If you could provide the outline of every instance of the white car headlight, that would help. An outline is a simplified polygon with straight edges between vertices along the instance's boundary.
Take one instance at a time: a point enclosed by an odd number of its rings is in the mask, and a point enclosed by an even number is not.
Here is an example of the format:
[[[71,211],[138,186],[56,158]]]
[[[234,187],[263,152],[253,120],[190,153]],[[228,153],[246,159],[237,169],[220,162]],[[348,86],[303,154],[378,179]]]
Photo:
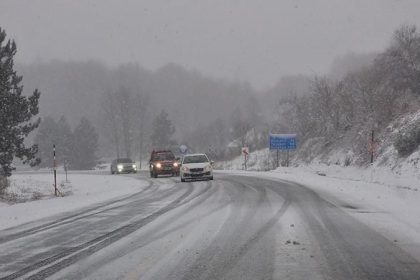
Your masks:
[[[134,164],[132,165],[133,169],[136,169],[137,165],[136,167],[136,164]]]
[[[123,165],[122,164],[118,164],[117,167],[119,169],[123,169]]]
[[[176,162],[172,165],[175,167],[179,166],[178,165],[178,163]]]
[[[157,163],[156,166],[157,168],[161,168],[162,167],[161,163]]]
[[[189,170],[188,169],[186,166],[184,166],[180,169],[185,172]]]

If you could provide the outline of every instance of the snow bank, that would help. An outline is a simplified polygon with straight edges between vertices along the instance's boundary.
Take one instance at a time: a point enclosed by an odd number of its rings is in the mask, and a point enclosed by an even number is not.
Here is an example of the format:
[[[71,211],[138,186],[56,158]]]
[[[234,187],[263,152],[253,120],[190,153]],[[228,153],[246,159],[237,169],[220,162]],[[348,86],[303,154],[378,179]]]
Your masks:
[[[140,180],[132,177],[103,174],[98,173],[94,174],[88,174],[70,173],[68,176],[68,182],[65,181],[65,175],[61,173],[57,175],[57,182],[60,192],[65,196],[59,197],[54,197],[53,177],[52,173],[43,173],[27,172],[29,173],[13,174],[10,179],[11,184],[7,191],[6,197],[10,200],[0,202],[0,229],[6,228],[38,219],[88,206],[115,198],[132,194],[141,190],[148,185],[147,181]]]
[[[249,176],[253,176],[285,180],[301,184],[317,192],[320,196],[334,204],[377,231],[420,260],[420,178],[419,171],[409,168],[404,169],[404,173],[394,172],[388,167],[369,166],[365,168],[351,167],[345,167],[334,165],[313,165],[293,167],[282,167],[270,172],[232,171],[221,171]]]

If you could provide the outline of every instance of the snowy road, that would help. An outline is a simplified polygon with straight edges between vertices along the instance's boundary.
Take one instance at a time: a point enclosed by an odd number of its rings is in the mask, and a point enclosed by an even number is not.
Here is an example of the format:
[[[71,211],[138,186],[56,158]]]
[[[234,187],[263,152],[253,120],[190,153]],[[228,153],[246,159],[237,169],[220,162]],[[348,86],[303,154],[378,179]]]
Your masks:
[[[343,210],[324,200],[313,191],[296,184],[259,178],[219,174],[214,181],[204,182],[180,183],[178,178],[162,178],[151,180],[140,174],[130,176],[149,181],[149,186],[129,197],[98,205],[48,220],[44,220],[0,231],[0,279],[42,279],[46,278],[57,279],[420,279],[420,263],[389,240],[352,217]]]

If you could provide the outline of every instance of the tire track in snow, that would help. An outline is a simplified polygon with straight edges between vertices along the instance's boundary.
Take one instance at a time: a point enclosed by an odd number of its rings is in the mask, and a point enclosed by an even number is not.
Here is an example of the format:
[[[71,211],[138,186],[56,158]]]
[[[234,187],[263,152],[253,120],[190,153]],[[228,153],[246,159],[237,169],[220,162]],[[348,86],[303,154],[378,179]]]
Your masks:
[[[195,198],[195,195],[189,200],[183,201],[194,191],[193,186],[189,183],[187,190],[180,196],[167,205],[155,212],[139,220],[123,226],[103,235],[97,237],[76,247],[70,248],[60,253],[24,268],[10,275],[0,278],[2,280],[16,279],[32,272],[37,271],[36,273],[28,277],[28,279],[44,279],[52,275],[58,271],[80,260],[121,239],[131,233],[154,221],[156,219],[162,215],[186,203]]]

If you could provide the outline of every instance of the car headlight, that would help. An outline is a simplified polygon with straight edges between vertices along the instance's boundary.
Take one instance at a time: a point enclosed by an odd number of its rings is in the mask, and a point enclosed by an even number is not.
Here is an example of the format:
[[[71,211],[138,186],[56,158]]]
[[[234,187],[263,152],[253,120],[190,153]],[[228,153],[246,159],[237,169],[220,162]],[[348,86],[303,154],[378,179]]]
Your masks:
[[[212,170],[212,166],[211,165],[207,165],[204,169],[206,171],[211,171]]]
[[[122,164],[118,164],[117,167],[119,169],[123,169],[123,165]]]
[[[132,165],[133,169],[136,169],[137,165],[136,167],[136,164],[134,164]]]
[[[161,168],[162,167],[161,163],[157,163],[156,166],[157,168]]]
[[[185,172],[189,170],[188,169],[186,166],[184,166],[180,169]]]
[[[178,165],[178,163],[176,162],[172,165],[175,167],[179,166]]]

